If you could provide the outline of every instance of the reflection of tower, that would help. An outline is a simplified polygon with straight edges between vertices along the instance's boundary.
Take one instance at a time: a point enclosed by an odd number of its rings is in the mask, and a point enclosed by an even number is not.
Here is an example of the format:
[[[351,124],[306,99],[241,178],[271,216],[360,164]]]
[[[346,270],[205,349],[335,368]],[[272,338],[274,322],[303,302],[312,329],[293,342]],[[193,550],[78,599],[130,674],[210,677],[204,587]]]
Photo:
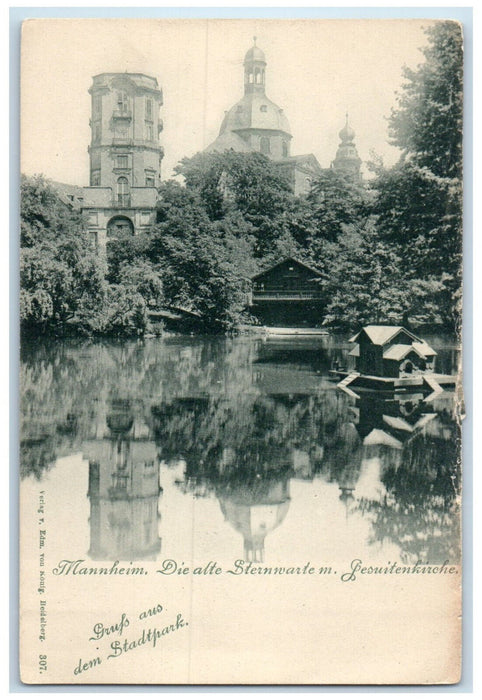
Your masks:
[[[355,133],[348,123],[348,115],[347,113],[345,125],[339,134],[341,142],[338,148],[335,159],[332,164],[333,169],[343,175],[347,176],[354,181],[361,181],[361,176],[360,172],[361,160],[358,155],[356,147],[354,143]]]
[[[89,556],[94,559],[118,559],[125,560],[153,558],[160,551],[161,541],[158,535],[159,466],[157,461],[155,443],[144,437],[136,437],[136,422],[127,405],[120,409],[118,404],[107,416],[108,429],[104,436],[86,443],[84,448],[89,460],[90,533],[91,541]]]
[[[245,560],[259,562],[264,561],[264,543],[266,535],[280,525],[286,516],[290,505],[289,484],[289,478],[286,474],[279,479],[272,479],[267,483],[256,482],[252,485],[242,485],[231,489],[229,494],[220,495],[219,500],[223,514],[235,529],[243,535]]]

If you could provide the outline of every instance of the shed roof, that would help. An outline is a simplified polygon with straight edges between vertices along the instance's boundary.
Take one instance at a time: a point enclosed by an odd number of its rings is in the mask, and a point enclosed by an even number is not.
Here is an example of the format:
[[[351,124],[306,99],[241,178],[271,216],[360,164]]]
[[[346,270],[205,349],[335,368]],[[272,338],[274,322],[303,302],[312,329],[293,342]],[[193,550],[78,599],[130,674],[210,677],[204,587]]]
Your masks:
[[[349,339],[349,342],[356,342],[362,332],[364,331],[370,339],[374,345],[384,345],[397,335],[400,331],[404,331],[408,335],[415,341],[422,342],[422,339],[416,336],[405,328],[401,326],[387,326],[369,325],[362,328],[356,335]]]
[[[411,352],[415,352],[419,357],[424,358],[425,356],[420,350],[416,348],[414,342],[410,345],[396,344],[391,346],[390,348],[383,353],[383,359],[392,360],[401,360],[405,357]]]
[[[253,281],[261,277],[267,273],[275,269],[285,263],[291,262],[307,270],[315,276],[321,279],[323,276],[321,272],[295,258],[291,257],[287,257],[282,260],[259,273],[251,277]]]
[[[437,352],[430,347],[427,342],[423,340],[420,342],[414,342],[413,345],[414,349],[421,352],[425,357],[433,356],[437,356]]]

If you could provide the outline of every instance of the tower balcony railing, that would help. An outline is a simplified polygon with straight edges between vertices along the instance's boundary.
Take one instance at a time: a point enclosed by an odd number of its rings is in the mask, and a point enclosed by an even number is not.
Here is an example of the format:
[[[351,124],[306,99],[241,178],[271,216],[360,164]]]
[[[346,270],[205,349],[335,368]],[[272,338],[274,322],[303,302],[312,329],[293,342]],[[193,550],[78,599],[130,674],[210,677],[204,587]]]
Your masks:
[[[112,115],[114,119],[127,119],[131,120],[132,118],[132,112],[129,110],[121,110],[117,109],[113,111],[113,115]]]
[[[127,135],[125,136],[116,136],[112,138],[112,145],[116,145],[131,146],[135,143],[134,142],[131,136]]]

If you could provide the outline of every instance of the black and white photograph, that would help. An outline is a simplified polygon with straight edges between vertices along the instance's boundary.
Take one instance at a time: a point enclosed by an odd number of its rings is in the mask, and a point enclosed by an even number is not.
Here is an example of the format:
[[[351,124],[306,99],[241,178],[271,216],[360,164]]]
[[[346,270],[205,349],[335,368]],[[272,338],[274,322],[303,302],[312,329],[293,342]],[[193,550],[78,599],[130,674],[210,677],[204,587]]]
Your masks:
[[[455,684],[461,675],[461,570],[463,376],[462,371],[463,132],[464,26],[447,19],[115,19],[26,19],[21,44],[20,348],[20,678],[27,684],[270,685]]]

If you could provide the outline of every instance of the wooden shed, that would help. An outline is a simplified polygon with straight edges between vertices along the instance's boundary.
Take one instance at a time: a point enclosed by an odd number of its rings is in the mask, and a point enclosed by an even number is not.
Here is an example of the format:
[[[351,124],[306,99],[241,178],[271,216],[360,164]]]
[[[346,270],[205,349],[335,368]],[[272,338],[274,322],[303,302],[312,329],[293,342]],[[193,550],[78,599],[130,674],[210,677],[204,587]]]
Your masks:
[[[252,312],[268,325],[284,326],[321,325],[324,317],[324,306],[322,288],[323,275],[320,271],[292,257],[288,257],[252,278]]]
[[[424,340],[401,326],[384,326],[370,325],[365,327],[349,340],[357,345],[348,354],[354,359],[356,371],[363,375],[392,378],[399,378],[415,376],[433,372],[436,353]]]

